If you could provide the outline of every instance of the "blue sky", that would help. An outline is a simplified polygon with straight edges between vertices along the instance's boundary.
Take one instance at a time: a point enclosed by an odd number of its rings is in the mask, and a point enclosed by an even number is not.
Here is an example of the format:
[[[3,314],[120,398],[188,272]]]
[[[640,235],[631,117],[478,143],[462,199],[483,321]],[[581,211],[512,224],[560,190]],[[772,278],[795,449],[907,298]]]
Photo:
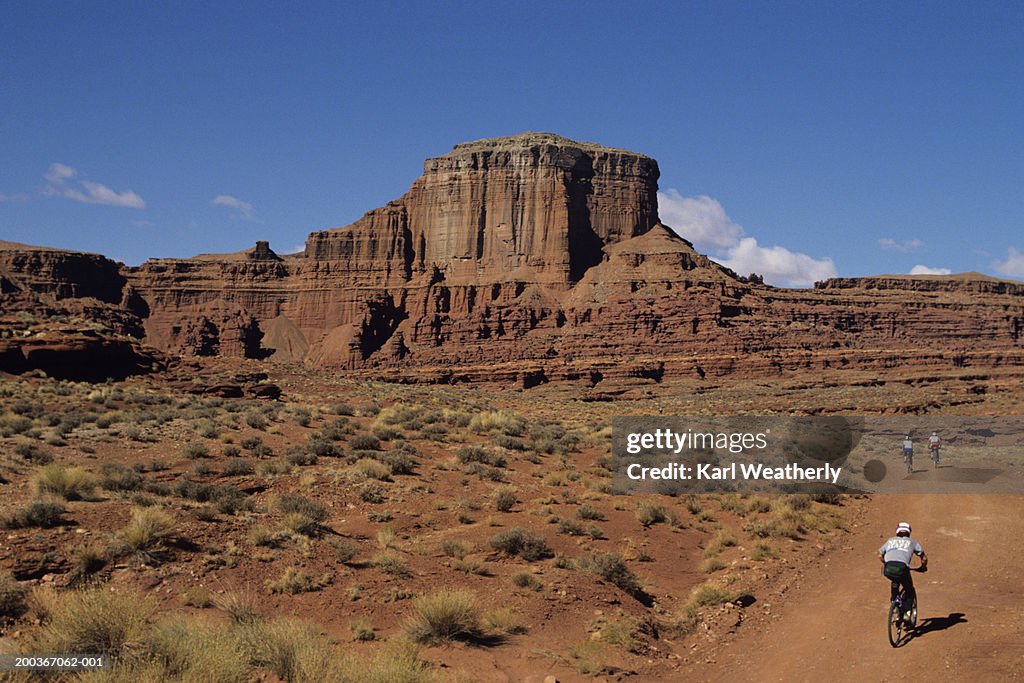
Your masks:
[[[712,255],[746,273],[759,268],[778,284],[805,284],[820,276],[904,272],[920,267],[1024,277],[1024,133],[1024,5],[1007,3],[528,3],[325,3],[55,2],[7,0],[0,13],[0,239],[95,251],[133,264],[152,257],[241,250],[263,237],[282,253],[300,245],[311,230],[343,225],[404,192],[421,171],[423,158],[443,154],[460,141],[537,129],[643,152],[658,159],[662,173],[662,218]]]

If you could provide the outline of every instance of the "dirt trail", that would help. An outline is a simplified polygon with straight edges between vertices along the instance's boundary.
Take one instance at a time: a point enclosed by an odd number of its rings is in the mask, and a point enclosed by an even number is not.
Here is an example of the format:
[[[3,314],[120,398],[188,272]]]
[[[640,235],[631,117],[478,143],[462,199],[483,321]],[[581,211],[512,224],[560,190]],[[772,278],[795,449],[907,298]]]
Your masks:
[[[1024,504],[1024,497],[1008,495],[926,495],[876,496],[856,530],[841,550],[831,553],[776,601],[769,621],[745,624],[733,638],[721,644],[710,663],[694,665],[679,680],[732,681],[836,681],[955,680],[988,681],[1024,678]],[[910,521],[931,562],[927,573],[913,574],[921,606],[917,636],[898,649],[890,648],[885,633],[888,588],[875,555],[897,521]]]

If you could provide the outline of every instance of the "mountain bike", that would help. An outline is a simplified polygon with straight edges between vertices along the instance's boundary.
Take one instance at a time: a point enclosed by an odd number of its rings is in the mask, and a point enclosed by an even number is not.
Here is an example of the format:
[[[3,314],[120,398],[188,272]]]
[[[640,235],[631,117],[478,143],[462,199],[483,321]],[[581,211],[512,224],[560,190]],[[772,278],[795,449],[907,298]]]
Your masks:
[[[940,448],[938,444],[933,444],[935,445],[930,445],[930,456],[935,468],[938,468],[939,464],[940,454]]]
[[[904,450],[904,460],[906,464],[907,471],[908,475],[913,473],[913,451],[908,451]]]
[[[902,640],[905,627],[908,632],[917,626],[918,604],[916,597],[911,605],[904,604],[905,598],[905,591],[902,585],[898,587],[896,595],[891,601],[888,613],[887,628],[889,642],[892,647],[898,647]],[[909,571],[922,572],[927,571],[925,567],[909,568]]]

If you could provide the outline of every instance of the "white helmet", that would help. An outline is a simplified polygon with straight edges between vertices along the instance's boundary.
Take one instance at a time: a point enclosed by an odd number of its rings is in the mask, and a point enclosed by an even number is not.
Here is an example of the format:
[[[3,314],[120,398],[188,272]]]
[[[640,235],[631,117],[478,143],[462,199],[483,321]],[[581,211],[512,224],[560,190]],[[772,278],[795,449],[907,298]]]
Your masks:
[[[897,535],[903,534],[910,535],[911,533],[911,525],[906,522],[900,522],[895,530]]]

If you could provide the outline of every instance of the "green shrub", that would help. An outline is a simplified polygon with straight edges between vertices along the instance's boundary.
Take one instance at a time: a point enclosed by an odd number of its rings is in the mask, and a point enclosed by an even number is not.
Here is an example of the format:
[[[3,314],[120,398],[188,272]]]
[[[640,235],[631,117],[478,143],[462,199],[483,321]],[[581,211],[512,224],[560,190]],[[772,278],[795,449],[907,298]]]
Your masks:
[[[525,572],[521,572],[512,576],[512,581],[515,586],[522,588],[528,588],[537,591],[541,590],[542,585],[532,574]]]
[[[478,446],[467,445],[460,448],[457,454],[458,461],[463,465],[477,463],[494,467],[505,467],[507,463],[506,457],[500,452]]]
[[[101,468],[101,477],[100,484],[103,489],[110,491],[132,491],[139,490],[143,484],[143,478],[134,470],[124,465],[117,463],[105,463]]]
[[[186,458],[192,459],[207,458],[211,456],[208,448],[203,442],[190,442],[183,448],[183,453]]]
[[[43,465],[51,463],[53,459],[52,455],[35,444],[30,442],[21,442],[16,444],[13,449],[15,454],[27,461],[37,464]]]
[[[592,572],[631,595],[640,596],[644,594],[639,578],[630,570],[621,554],[614,553],[586,555],[578,559],[576,563],[580,569]]]
[[[286,452],[285,459],[291,464],[297,466],[306,466],[316,464],[318,458],[316,454],[310,451],[297,447],[293,447]]]
[[[36,499],[30,502],[23,507],[5,516],[2,521],[4,527],[12,529],[32,527],[45,528],[51,528],[63,523],[62,515],[65,511],[64,505],[56,501],[40,500]]]
[[[233,457],[228,459],[223,466],[223,474],[227,476],[242,476],[252,474],[254,470],[252,463],[244,458]]]
[[[490,539],[490,544],[494,549],[509,555],[517,555],[528,561],[537,561],[552,554],[544,536],[519,527],[500,532]]]
[[[354,450],[380,450],[380,439],[372,434],[359,434],[352,437],[349,441],[349,446]]]
[[[586,530],[583,525],[576,521],[563,518],[559,518],[557,521],[557,529],[559,533],[565,534],[571,536],[582,536],[586,534]]]

